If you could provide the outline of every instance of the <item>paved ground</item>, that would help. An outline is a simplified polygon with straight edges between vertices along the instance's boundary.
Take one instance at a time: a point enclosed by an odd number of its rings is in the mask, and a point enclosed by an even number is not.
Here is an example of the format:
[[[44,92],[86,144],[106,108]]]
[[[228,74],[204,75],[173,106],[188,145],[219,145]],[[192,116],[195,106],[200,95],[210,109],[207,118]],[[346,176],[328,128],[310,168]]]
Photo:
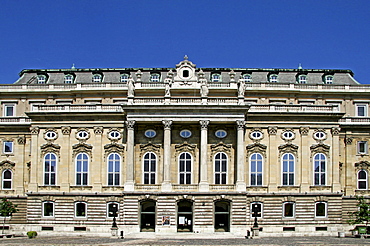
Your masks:
[[[62,246],[71,245],[128,245],[132,246],[137,245],[153,245],[157,246],[164,245],[168,246],[189,245],[194,245],[192,246],[200,245],[204,246],[209,245],[274,245],[286,245],[291,246],[296,245],[300,246],[307,245],[311,246],[320,245],[336,245],[340,246],[359,245],[370,245],[370,239],[365,239],[348,237],[344,238],[330,237],[277,237],[253,239],[245,239],[241,238],[231,239],[172,239],[168,238],[138,239],[125,239],[103,238],[96,237],[92,238],[84,237],[40,237],[40,236],[34,239],[29,239],[24,237],[0,239],[0,245],[64,245]]]

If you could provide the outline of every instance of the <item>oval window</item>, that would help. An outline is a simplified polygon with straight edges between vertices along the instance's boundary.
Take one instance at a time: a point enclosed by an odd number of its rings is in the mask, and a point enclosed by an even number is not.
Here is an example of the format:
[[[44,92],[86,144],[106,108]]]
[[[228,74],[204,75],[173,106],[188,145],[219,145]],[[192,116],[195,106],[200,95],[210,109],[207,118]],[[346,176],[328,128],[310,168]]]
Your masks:
[[[77,137],[81,139],[85,139],[88,138],[89,135],[87,131],[80,131],[77,133]]]
[[[109,133],[109,137],[113,139],[117,139],[120,138],[121,135],[120,132],[116,131],[112,131]]]
[[[156,135],[156,131],[151,129],[150,130],[146,130],[145,133],[144,133],[147,138],[154,138]]]
[[[227,132],[224,130],[218,130],[215,132],[215,136],[218,138],[225,138],[227,136]]]
[[[283,139],[287,139],[288,140],[293,139],[295,135],[294,134],[292,131],[284,131],[282,135]]]
[[[314,138],[320,140],[327,138],[326,137],[326,133],[322,132],[323,131],[319,131],[315,133],[314,134]]]
[[[47,133],[46,131],[45,137],[48,139],[54,139],[58,136],[57,135],[56,133],[52,131],[48,131]]]
[[[262,138],[263,136],[262,132],[258,131],[254,131],[250,133],[250,138],[253,139],[257,140]]]
[[[192,134],[190,130],[183,130],[180,132],[180,136],[183,138],[187,138],[191,137]]]

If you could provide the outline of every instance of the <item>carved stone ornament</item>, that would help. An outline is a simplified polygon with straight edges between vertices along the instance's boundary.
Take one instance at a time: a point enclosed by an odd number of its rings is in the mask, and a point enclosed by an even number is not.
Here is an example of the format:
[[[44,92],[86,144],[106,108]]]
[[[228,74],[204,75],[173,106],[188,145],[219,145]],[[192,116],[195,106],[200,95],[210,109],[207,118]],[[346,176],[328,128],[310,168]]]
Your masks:
[[[180,195],[175,197],[177,203],[178,202],[183,200],[194,201],[194,197],[191,195]]]
[[[238,130],[243,130],[245,126],[245,121],[243,120],[237,120],[236,122]]]
[[[301,135],[308,135],[309,131],[309,127],[300,127],[300,129],[299,130]]]
[[[249,197],[249,199],[248,199],[251,203],[254,202],[263,202],[263,198],[259,196],[251,196],[253,197]]]
[[[74,202],[87,202],[87,198],[84,196],[75,196],[74,198]]]
[[[200,120],[199,123],[200,121],[201,129],[207,129],[210,121],[208,120]]]
[[[268,128],[268,134],[271,135],[276,135],[277,133],[277,129],[279,129],[275,126],[271,126],[269,127]]]
[[[40,127],[35,126],[31,126],[30,129],[30,131],[32,135],[36,135],[39,134],[40,129],[38,128]]]
[[[94,126],[94,133],[97,135],[102,135],[103,133],[103,127],[101,126]]]
[[[180,153],[184,152],[188,152],[193,154],[194,157],[195,153],[196,145],[192,145],[186,142],[182,143],[184,144],[175,145],[175,152],[177,157]]]
[[[142,70],[138,70],[135,74],[138,82],[141,82],[141,78],[143,73],[140,71]]]
[[[161,145],[156,145],[152,143],[147,143],[149,144],[140,145],[140,159],[145,153],[150,152],[152,152],[156,154],[158,155],[156,156],[160,156]]]
[[[0,165],[1,169],[5,170],[6,169],[12,169],[12,171],[15,166],[15,163],[9,160],[4,160],[0,162]]]
[[[111,144],[108,144],[104,146],[105,154],[105,160],[107,156],[112,153],[118,153],[122,158],[123,156],[124,150],[124,146],[121,144],[113,143],[109,143]]]
[[[316,196],[315,199],[315,201],[319,202],[319,201],[323,202],[327,202],[328,200],[329,199],[325,196]]]
[[[147,195],[142,195],[138,197],[138,201],[140,202],[151,201],[155,201],[155,202],[157,201],[157,197],[153,195],[145,194]]]
[[[136,121],[134,120],[130,120],[126,121],[126,123],[127,129],[132,130],[134,129],[134,126]]]
[[[252,143],[254,144],[250,144],[246,146],[247,152],[247,156],[248,158],[251,154],[255,153],[259,153],[263,155],[265,158],[266,156],[266,152],[267,146],[260,143]]]
[[[58,145],[53,143],[48,142],[50,143],[44,144],[41,146],[41,158],[42,158],[48,153],[53,153],[57,155],[59,158],[60,154],[60,148],[62,148]]]
[[[24,145],[26,142],[26,138],[23,136],[19,136],[21,137],[18,137],[17,141],[19,145]]]
[[[40,199],[43,201],[55,201],[55,200],[54,196],[46,195],[48,196],[44,196]]]
[[[354,138],[349,137],[345,137],[345,139],[344,140],[346,145],[352,145],[353,139]]]
[[[278,148],[281,155],[287,153],[291,153],[295,155],[296,156],[297,156],[298,148],[300,148],[296,145],[291,143],[286,143],[288,144],[280,145]]]
[[[318,143],[320,144],[317,144],[310,146],[311,153],[311,157],[312,156],[318,153],[325,153],[327,155],[329,154],[330,146],[322,143]]]
[[[231,153],[232,145],[230,144],[225,144],[221,142],[222,143],[220,143],[213,145],[210,146],[211,151],[211,155],[212,157],[215,153],[220,152],[224,152],[229,154]]]
[[[286,196],[282,199],[284,199],[283,202],[296,202],[296,198],[293,196]]]
[[[73,152],[73,158],[75,158],[76,157],[78,153],[87,153],[90,157],[91,159],[92,157],[92,150],[93,146],[89,144],[83,143],[80,143],[76,144],[72,146]]]
[[[355,166],[357,170],[364,169],[368,170],[370,167],[370,162],[368,161],[361,161],[354,164],[354,166]]]
[[[197,81],[198,79],[195,73],[196,65],[189,61],[187,56],[185,56],[183,61],[176,65],[176,75],[173,80],[175,82],[179,82],[180,85],[191,85],[192,83]]]
[[[61,129],[63,135],[70,135],[71,131],[71,127],[69,126],[62,126]]]
[[[115,202],[120,203],[120,197],[116,196],[108,196],[110,197],[105,197],[105,201],[108,202]]]
[[[230,82],[235,82],[235,78],[236,72],[235,74],[234,70],[231,70],[229,73],[230,78]]]
[[[162,120],[163,126],[164,124],[164,129],[168,129],[166,130],[171,129],[172,124],[172,120]]]
[[[341,128],[337,127],[334,127],[331,129],[332,135],[339,135]]]
[[[215,197],[214,195],[213,202],[222,201],[228,202],[232,202],[232,197],[231,197],[227,195],[216,195]]]

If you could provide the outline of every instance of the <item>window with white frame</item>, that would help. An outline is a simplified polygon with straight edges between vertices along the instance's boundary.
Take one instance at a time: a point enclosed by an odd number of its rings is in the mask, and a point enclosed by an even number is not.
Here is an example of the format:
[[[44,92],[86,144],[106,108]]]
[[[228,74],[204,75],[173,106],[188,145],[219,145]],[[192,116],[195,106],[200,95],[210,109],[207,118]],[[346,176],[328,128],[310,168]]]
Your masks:
[[[294,155],[290,153],[287,153],[282,156],[282,185],[287,186],[293,186],[294,184],[295,165],[295,159]]]
[[[284,202],[283,205],[283,217],[286,218],[293,218],[295,215],[295,203],[293,202]]]
[[[37,78],[37,83],[40,84],[45,84],[47,80],[47,77],[44,75],[38,75]]]
[[[367,111],[368,105],[366,104],[356,104],[356,116],[367,116]]]
[[[185,153],[181,153],[179,157],[179,184],[191,184],[192,163],[192,157],[190,153],[184,152]]]
[[[215,184],[226,184],[227,182],[227,167],[228,159],[226,154],[221,152],[219,153],[217,153],[214,158],[214,166]]]
[[[79,153],[76,157],[76,185],[88,185],[88,174],[89,158],[87,154],[85,153]]]
[[[269,82],[273,83],[277,83],[278,81],[278,75],[276,74],[271,74],[269,77]]]
[[[212,74],[211,77],[211,82],[221,82],[221,75],[216,73],[214,74]]]
[[[122,83],[127,83],[129,78],[129,75],[127,74],[121,74],[121,78],[120,76],[121,80]]]
[[[314,185],[326,185],[326,173],[327,159],[325,154],[319,153],[314,156]]]
[[[102,75],[100,74],[94,74],[92,77],[92,82],[93,82],[97,83],[102,82]]]
[[[258,153],[255,153],[251,155],[250,160],[250,185],[253,186],[262,186],[263,168],[263,159],[262,155]]]
[[[5,190],[11,190],[12,188],[12,180],[13,174],[11,170],[7,169],[2,172],[2,189]]]
[[[75,217],[87,217],[87,206],[86,202],[76,202],[75,205]]]
[[[325,76],[325,84],[333,84],[333,76],[332,75],[329,75]]]
[[[64,83],[69,84],[75,83],[74,82],[74,76],[70,74],[66,74],[68,75],[65,75],[64,79]]]
[[[120,184],[120,174],[121,158],[119,154],[115,153],[111,153],[108,157],[108,186],[119,186]]]
[[[57,158],[55,154],[53,153],[49,153],[45,155],[44,160],[44,185],[56,185],[56,172]]]
[[[243,77],[244,82],[248,83],[251,82],[252,82],[252,76],[249,74],[244,74]]]
[[[160,82],[160,74],[154,73],[155,74],[151,74],[150,77],[150,81],[153,82]]]
[[[155,154],[151,152],[149,152],[145,154],[143,159],[144,171],[144,184],[155,184],[156,182],[156,174],[157,158]]]
[[[327,217],[327,202],[324,202],[320,201],[315,203],[315,217]]]
[[[119,216],[119,203],[117,202],[110,202],[108,203],[107,204],[107,217],[110,218],[116,217],[117,219]]]
[[[307,82],[307,75],[299,75],[298,78],[298,83],[301,84],[306,84]]]
[[[50,201],[46,201],[42,203],[43,217],[54,217],[54,202]]]
[[[4,111],[3,115],[6,117],[10,117],[15,116],[15,104],[13,103],[5,103],[3,106]]]
[[[252,202],[250,205],[250,213],[252,218],[258,217],[256,218],[262,218],[263,216],[263,203],[261,202]]]
[[[3,153],[5,154],[9,154],[13,153],[13,142],[11,141],[4,141],[3,144]]]
[[[357,176],[357,181],[358,183],[357,188],[361,190],[367,190],[368,185],[367,184],[368,175],[366,170],[361,169],[361,170],[358,171]]]
[[[358,141],[357,146],[357,150],[358,154],[367,154],[368,152],[368,146],[367,141]]]

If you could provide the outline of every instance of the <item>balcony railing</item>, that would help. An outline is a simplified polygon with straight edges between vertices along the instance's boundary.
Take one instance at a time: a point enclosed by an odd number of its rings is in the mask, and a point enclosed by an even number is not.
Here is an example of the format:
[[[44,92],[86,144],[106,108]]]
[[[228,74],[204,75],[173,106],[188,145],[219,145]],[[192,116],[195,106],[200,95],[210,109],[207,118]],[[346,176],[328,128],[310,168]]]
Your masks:
[[[342,125],[369,125],[370,123],[370,117],[347,117],[339,120],[339,123]]]
[[[251,105],[249,112],[301,112],[313,112],[317,113],[318,112],[326,112],[328,113],[339,112],[339,110],[338,106],[334,105]]]
[[[31,112],[123,112],[122,106],[120,105],[91,105],[87,104],[83,105],[75,105],[69,104],[67,105],[34,105],[31,110]]]

